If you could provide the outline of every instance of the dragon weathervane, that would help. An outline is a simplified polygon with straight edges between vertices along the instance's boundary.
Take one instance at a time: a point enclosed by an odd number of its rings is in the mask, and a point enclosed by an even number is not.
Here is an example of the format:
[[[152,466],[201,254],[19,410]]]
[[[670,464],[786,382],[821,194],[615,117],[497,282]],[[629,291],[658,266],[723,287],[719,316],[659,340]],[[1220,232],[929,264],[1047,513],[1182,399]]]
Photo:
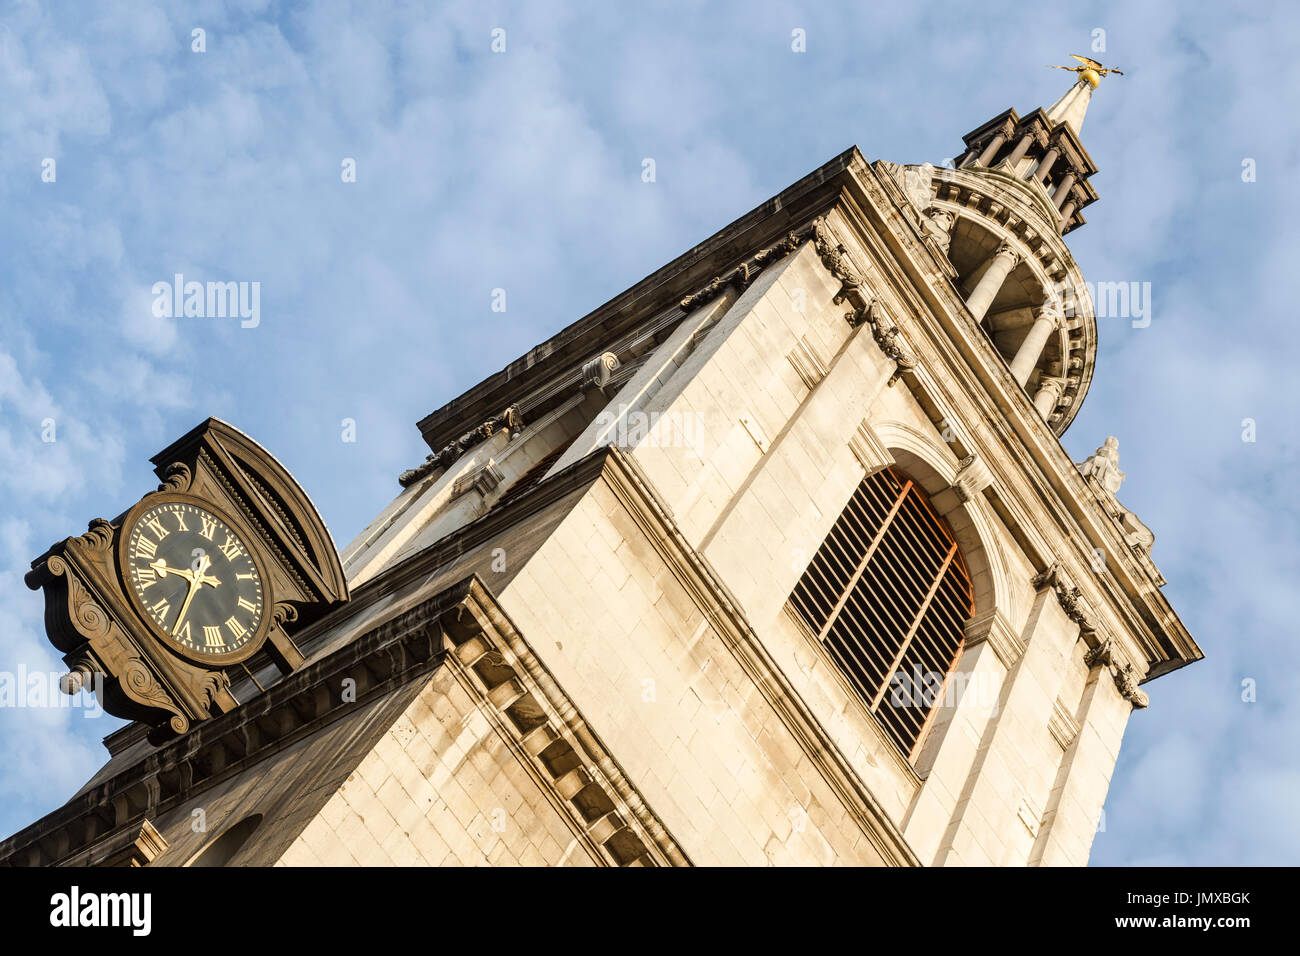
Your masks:
[[[1111,74],[1123,75],[1122,71],[1104,66],[1095,60],[1083,56],[1071,54],[1070,56],[1079,63],[1074,66],[1065,66],[1049,65],[1049,68],[1054,68],[1067,70],[1077,73],[1082,80],[1087,82],[1095,89],[1099,84],[1101,77]]]

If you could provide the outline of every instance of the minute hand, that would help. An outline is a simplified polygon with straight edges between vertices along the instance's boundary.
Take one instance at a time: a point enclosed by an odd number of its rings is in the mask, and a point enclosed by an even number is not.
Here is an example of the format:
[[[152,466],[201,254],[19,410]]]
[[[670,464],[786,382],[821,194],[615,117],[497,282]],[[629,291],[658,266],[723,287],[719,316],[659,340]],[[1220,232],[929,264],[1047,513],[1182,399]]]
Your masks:
[[[190,584],[189,590],[172,629],[173,636],[177,633],[194,596],[203,584],[207,583],[214,587],[219,586],[219,579],[207,576],[206,572],[211,560],[205,555],[200,558],[199,563],[193,574],[189,576]]]

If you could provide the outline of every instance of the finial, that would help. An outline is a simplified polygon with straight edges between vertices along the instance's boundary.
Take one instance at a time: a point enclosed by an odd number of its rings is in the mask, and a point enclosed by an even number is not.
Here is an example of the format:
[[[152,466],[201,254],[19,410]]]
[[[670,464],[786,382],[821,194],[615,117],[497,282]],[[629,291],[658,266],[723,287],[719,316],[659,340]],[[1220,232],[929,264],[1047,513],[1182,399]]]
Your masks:
[[[1070,56],[1078,62],[1078,66],[1063,66],[1049,65],[1049,68],[1069,70],[1077,73],[1080,79],[1088,83],[1092,89],[1096,89],[1100,82],[1101,77],[1113,73],[1117,75],[1123,75],[1122,71],[1104,66],[1099,62],[1087,57],[1071,54]]]

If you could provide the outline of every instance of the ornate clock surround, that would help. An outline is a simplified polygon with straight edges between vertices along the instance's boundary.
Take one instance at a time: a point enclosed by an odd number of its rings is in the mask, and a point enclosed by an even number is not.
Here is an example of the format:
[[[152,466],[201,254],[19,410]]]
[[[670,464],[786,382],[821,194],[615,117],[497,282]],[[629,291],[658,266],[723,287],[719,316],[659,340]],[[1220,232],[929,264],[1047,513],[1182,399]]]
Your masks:
[[[69,668],[64,687],[71,693],[93,680],[106,712],[150,724],[155,744],[187,731],[192,725],[237,707],[226,669],[264,650],[285,675],[305,662],[291,635],[348,600],[348,589],[335,547],[313,504],[287,470],[254,440],[226,423],[210,418],[150,459],[163,483],[114,520],[94,519],[85,534],[63,540],[33,561],[26,583],[45,592],[47,634]],[[133,594],[124,551],[135,520],[156,506],[171,502],[190,504],[221,520],[245,546],[260,578],[262,603],[255,634],[232,654],[191,654],[160,630]]]
[[[160,490],[146,496],[123,515],[116,547],[117,565],[124,593],[139,617],[163,646],[175,654],[196,664],[227,666],[246,660],[260,650],[273,622],[271,595],[262,584],[264,593],[257,617],[257,626],[252,636],[233,653],[219,654],[202,654],[190,651],[161,628],[145,611],[142,598],[135,594],[130,578],[130,537],[141,518],[160,506],[165,507],[170,504],[189,505],[209,513],[236,533],[240,542],[245,546],[259,582],[267,582],[268,576],[264,562],[255,547],[247,547],[255,536],[242,523],[212,502],[187,493]]]

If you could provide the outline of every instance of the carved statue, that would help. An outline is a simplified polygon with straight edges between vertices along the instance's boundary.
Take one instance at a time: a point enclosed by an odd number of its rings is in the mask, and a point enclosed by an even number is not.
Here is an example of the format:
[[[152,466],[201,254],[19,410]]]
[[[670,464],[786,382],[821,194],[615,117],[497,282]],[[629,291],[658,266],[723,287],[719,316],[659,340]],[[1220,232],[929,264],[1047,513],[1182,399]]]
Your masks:
[[[1125,473],[1119,469],[1118,439],[1111,436],[1106,438],[1104,445],[1098,448],[1095,453],[1077,466],[1084,477],[1092,477],[1102,485],[1109,493],[1116,494],[1125,478]]]

